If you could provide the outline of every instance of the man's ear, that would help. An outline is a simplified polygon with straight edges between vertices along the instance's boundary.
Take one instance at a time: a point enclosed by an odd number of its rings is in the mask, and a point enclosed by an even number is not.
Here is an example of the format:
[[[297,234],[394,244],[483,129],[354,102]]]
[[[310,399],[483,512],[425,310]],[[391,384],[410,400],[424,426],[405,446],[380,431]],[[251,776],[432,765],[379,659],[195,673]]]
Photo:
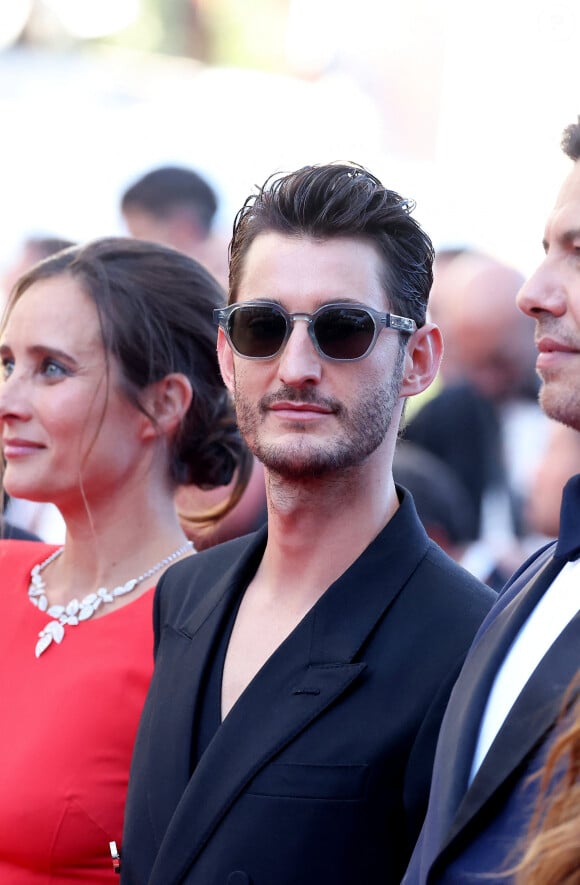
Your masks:
[[[153,417],[154,421],[148,420],[144,422],[143,433],[143,439],[148,439],[160,436],[172,436],[184,417],[191,403],[192,397],[192,388],[189,380],[183,373],[170,373],[160,380],[150,385],[143,398],[143,404],[149,415]]]
[[[432,323],[427,323],[414,332],[408,341],[405,358],[403,381],[401,389],[401,396],[412,396],[422,392],[432,383],[439,369],[443,353],[443,342],[440,328]]]
[[[222,329],[218,328],[217,352],[220,369],[223,380],[230,393],[233,393],[234,387],[234,374],[233,353],[231,348]]]

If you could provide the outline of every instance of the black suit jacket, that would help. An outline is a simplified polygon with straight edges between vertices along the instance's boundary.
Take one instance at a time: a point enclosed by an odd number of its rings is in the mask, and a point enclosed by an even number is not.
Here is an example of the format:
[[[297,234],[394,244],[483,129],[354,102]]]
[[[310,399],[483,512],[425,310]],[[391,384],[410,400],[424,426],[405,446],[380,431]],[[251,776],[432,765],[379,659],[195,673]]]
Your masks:
[[[205,669],[231,604],[254,573],[264,549],[267,531],[217,547],[171,568],[159,584],[155,606],[156,665],[135,748],[122,849],[122,883],[127,884],[251,885],[369,885],[399,882],[423,818],[437,733],[450,688],[476,629],[493,602],[494,594],[453,562],[428,539],[406,494],[396,515],[353,565],[335,582],[260,670],[224,721],[190,777],[190,765],[195,718]]]
[[[404,885],[455,883],[459,885],[482,885],[482,874],[491,875],[494,885],[512,879],[502,874],[517,858],[516,852],[526,831],[534,801],[538,783],[530,778],[543,762],[549,737],[560,712],[565,691],[580,664],[580,614],[573,619],[539,664],[516,701],[471,784],[468,780],[482,716],[496,674],[519,630],[563,564],[553,559],[554,545],[549,545],[528,560],[507,586],[480,630],[454,688],[440,732],[427,818],[404,880]]]

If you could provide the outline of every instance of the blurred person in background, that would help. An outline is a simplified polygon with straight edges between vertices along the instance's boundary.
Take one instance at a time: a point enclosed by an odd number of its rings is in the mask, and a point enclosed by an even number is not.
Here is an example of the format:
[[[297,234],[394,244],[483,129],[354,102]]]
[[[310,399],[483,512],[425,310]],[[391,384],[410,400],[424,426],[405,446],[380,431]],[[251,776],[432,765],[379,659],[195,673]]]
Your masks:
[[[445,384],[467,381],[484,396],[498,404],[520,399],[535,401],[538,388],[535,372],[535,351],[533,345],[533,323],[518,310],[515,301],[518,292],[525,280],[520,272],[487,255],[466,249],[438,267],[434,275],[434,282],[430,304],[434,321],[442,324],[446,338],[445,354],[440,373]]]
[[[479,538],[463,564],[484,580],[499,588],[525,558],[523,503],[527,496],[533,471],[545,444],[548,422],[537,402],[538,383],[534,368],[533,321],[516,308],[516,297],[524,279],[517,270],[475,250],[465,249],[442,259],[435,273],[431,302],[432,317],[441,326],[445,341],[445,352],[440,373],[441,391],[409,419],[405,435],[450,463],[473,496],[479,515]]]
[[[533,321],[517,308],[516,297],[525,280],[519,271],[489,256],[465,250],[448,264],[435,279],[432,300],[433,315],[441,322],[446,344],[445,358],[442,363],[442,376],[445,386],[465,382],[495,407],[499,422],[509,488],[516,500],[521,500],[528,485],[531,470],[540,454],[549,423],[537,403],[539,385],[535,369],[536,353],[533,342]]]
[[[393,463],[393,474],[395,481],[411,493],[420,519],[429,537],[457,562],[461,562],[467,547],[477,538],[477,515],[471,497],[452,468],[444,461],[421,447],[402,438],[397,441]]]
[[[214,222],[218,206],[217,194],[204,177],[192,169],[180,166],[162,166],[151,170],[129,186],[122,195],[120,208],[123,219],[129,234],[135,238],[171,247],[197,260],[209,269],[223,286],[227,286],[227,244],[214,228]]]
[[[0,881],[12,885],[43,883],[104,883],[117,881],[109,857],[109,841],[120,841],[131,754],[138,721],[152,671],[152,590],[168,565],[195,552],[178,519],[173,500],[176,484],[192,482],[210,488],[237,480],[229,506],[239,497],[251,465],[218,369],[212,311],[225,303],[221,287],[200,264],[173,250],[118,237],[63,251],[35,266],[16,283],[1,330],[0,423],[5,464],[4,483],[10,495],[57,504],[68,528],[63,546],[0,540],[2,618],[0,624],[0,695],[7,714],[0,736]]]
[[[537,536],[543,536],[546,540],[558,537],[560,520],[560,508],[563,488],[569,478],[580,472],[580,434],[574,429],[563,424],[550,421],[547,443],[532,478],[529,493],[525,505],[524,514],[527,530]]]
[[[43,503],[11,498],[5,495],[4,504],[8,525],[12,525],[19,536],[25,537],[30,534],[30,539],[39,537],[43,540],[52,543],[62,543],[65,535],[65,526],[61,515],[56,507],[50,503]],[[73,241],[50,235],[30,235],[22,241],[15,255],[4,270],[2,277],[2,286],[5,304],[19,278],[35,264],[61,251],[74,245]],[[14,538],[18,536],[12,531],[6,537]]]
[[[508,870],[525,836],[539,791],[538,773],[558,736],[559,717],[571,699],[568,688],[580,666],[580,472],[567,481],[563,492],[557,541],[545,545],[527,560],[508,583],[479,630],[454,687],[440,728],[426,819],[404,880],[404,885],[480,885],[485,880],[504,885],[514,882]],[[535,321],[536,366],[540,381],[540,403],[547,416],[580,433],[580,118],[563,133],[562,148],[574,165],[562,185],[543,232],[544,259],[517,295],[518,308]]]
[[[130,234],[134,237],[174,248],[206,265],[220,280],[227,277],[227,261],[216,275],[215,258],[218,247],[223,250],[224,262],[227,256],[227,247],[212,238],[212,224],[218,206],[216,193],[203,177],[191,169],[173,166],[155,168],[133,184],[125,191],[121,201],[121,211]],[[200,549],[252,532],[261,526],[267,519],[263,466],[254,458],[253,472],[242,498],[235,507],[220,520],[212,520],[204,525],[191,525],[186,518],[183,524],[189,536]],[[229,498],[231,489],[218,489],[209,491],[188,485],[179,487],[176,492],[176,504],[180,513],[210,511]]]
[[[42,260],[64,249],[74,245],[73,241],[59,237],[46,235],[30,235],[22,241],[16,253],[3,271],[1,281],[2,290],[4,295],[4,303],[6,302],[17,280],[32,266]]]
[[[497,414],[492,404],[467,384],[454,384],[445,387],[432,399],[423,404],[405,426],[402,434],[404,439],[437,457],[458,479],[469,496],[475,520],[475,534],[463,552],[463,563],[471,572],[494,588],[499,589],[513,570],[508,562],[502,562],[506,549],[513,550],[511,513],[502,508],[496,508],[492,539],[489,526],[484,533],[487,503],[493,491],[503,496],[506,482],[500,431]]]
[[[4,518],[2,516],[0,524],[0,539],[21,540],[40,541],[41,539],[36,535],[34,533],[14,525]]]

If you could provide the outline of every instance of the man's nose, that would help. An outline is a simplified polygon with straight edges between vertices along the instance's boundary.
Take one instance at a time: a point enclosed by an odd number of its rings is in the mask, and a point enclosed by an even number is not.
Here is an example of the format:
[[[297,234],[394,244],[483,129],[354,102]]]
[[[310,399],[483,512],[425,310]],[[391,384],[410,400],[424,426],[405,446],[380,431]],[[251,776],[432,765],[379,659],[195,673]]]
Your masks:
[[[531,317],[535,317],[539,314],[545,312],[558,316],[564,313],[566,309],[566,286],[563,272],[552,262],[546,259],[521,288],[516,299],[517,305],[520,310]]]
[[[281,381],[292,386],[300,386],[306,383],[317,383],[321,380],[322,368],[322,358],[318,353],[310,336],[308,321],[295,317],[290,335],[279,358],[279,368],[278,373]]]

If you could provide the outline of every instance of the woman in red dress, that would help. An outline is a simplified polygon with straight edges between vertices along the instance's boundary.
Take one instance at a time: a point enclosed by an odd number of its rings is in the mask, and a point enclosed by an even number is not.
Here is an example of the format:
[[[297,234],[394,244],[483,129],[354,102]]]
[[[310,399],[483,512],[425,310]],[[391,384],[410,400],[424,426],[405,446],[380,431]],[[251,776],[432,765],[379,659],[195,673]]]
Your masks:
[[[215,280],[195,261],[166,248],[116,237],[69,249],[35,266],[16,284],[1,330],[0,424],[5,465],[4,487],[14,497],[56,503],[68,528],[63,548],[25,541],[0,541],[0,696],[3,712],[0,734],[0,881],[16,885],[115,882],[108,843],[120,840],[132,747],[152,668],[152,599],[154,586],[168,565],[194,552],[175,511],[175,487],[189,483],[212,489],[238,478],[229,506],[238,499],[252,464],[237,433],[234,416],[217,367],[212,309],[223,305],[224,295]]]

